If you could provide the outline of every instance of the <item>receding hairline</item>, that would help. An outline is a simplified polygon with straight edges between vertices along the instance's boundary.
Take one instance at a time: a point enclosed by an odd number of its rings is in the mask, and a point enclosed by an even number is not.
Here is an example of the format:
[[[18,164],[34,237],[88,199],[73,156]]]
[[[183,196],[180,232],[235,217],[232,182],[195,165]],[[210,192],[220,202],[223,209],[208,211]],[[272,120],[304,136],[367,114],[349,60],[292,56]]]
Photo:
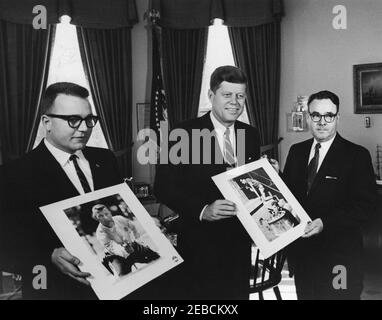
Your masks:
[[[57,100],[60,97],[69,97],[78,98],[78,99],[86,101],[88,106],[89,106],[90,110],[92,110],[90,102],[88,98],[89,97],[81,97],[76,95],[64,93],[59,93],[55,98],[52,103],[50,107],[50,108],[47,109],[46,112],[51,111],[55,108]]]

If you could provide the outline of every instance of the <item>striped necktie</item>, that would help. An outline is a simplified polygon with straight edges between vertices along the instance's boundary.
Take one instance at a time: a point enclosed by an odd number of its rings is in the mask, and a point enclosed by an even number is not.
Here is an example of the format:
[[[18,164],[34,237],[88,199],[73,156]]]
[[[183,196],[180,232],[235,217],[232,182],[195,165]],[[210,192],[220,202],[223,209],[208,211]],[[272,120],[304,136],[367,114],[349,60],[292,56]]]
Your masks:
[[[309,193],[313,183],[315,176],[316,176],[319,162],[319,149],[321,148],[321,144],[319,143],[317,143],[315,147],[315,152],[314,156],[310,162],[308,166],[308,185],[307,192]]]
[[[92,191],[88,182],[85,176],[85,175],[79,166],[77,160],[78,156],[74,154],[72,154],[69,159],[69,160],[73,162],[76,172],[81,184],[83,189],[85,193],[91,192]]]
[[[228,164],[233,167],[235,166],[236,162],[233,147],[230,138],[230,130],[231,129],[227,128],[224,134],[224,158],[227,164]]]

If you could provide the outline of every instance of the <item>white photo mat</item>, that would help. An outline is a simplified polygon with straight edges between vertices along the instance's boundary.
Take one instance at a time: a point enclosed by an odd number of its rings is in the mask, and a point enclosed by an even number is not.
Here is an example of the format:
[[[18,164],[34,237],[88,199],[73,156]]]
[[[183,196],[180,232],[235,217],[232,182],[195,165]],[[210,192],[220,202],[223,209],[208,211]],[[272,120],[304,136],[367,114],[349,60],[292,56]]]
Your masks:
[[[267,159],[261,159],[250,163],[227,171],[213,177],[211,177],[225,198],[233,202],[237,205],[238,211],[237,216],[256,245],[264,258],[268,258],[282,249],[303,235],[307,222],[312,221],[308,215],[271,165]]]
[[[174,267],[183,262],[182,258],[156,225],[154,221],[127,185],[124,183],[54,203],[40,208],[45,217],[67,250],[73,255],[79,258],[82,263],[79,267],[81,271],[91,273],[92,277],[87,278],[89,281],[98,298],[104,300],[117,300],[122,298]],[[77,231],[75,225],[65,212],[71,209],[79,208],[88,204],[115,196],[126,204],[135,217],[135,221],[137,221],[143,234],[159,256],[156,260],[146,264],[140,264],[141,268],[131,272],[123,276],[117,277],[108,271],[102,263],[97,251],[85,241],[86,237],[80,235]]]

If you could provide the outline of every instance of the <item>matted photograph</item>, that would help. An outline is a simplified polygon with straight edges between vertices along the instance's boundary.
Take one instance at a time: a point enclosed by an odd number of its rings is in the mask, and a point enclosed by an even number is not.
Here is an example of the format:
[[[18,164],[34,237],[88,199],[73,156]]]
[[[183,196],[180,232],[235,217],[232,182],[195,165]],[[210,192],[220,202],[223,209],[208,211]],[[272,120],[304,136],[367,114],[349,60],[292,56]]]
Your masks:
[[[237,216],[255,243],[259,248],[264,258],[268,258],[303,235],[305,227],[310,218],[271,165],[267,159],[261,159],[251,163],[228,171],[215,176],[212,178],[225,198],[235,203],[238,208],[238,214]]]
[[[171,243],[161,231],[159,225],[148,213],[127,185],[123,183],[118,185],[62,201],[40,208],[46,218],[68,251],[82,261],[81,270],[92,274],[89,280],[95,292],[100,299],[121,299],[148,282],[181,263],[183,260]]]

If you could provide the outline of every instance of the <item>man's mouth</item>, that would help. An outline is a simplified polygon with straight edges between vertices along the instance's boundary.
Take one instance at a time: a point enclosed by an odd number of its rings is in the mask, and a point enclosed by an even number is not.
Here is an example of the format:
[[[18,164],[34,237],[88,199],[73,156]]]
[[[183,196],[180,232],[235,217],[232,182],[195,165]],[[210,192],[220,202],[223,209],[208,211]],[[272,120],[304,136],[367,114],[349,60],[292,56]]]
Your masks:
[[[233,113],[237,113],[239,110],[239,108],[235,108],[237,107],[233,108],[225,108],[228,112]]]

